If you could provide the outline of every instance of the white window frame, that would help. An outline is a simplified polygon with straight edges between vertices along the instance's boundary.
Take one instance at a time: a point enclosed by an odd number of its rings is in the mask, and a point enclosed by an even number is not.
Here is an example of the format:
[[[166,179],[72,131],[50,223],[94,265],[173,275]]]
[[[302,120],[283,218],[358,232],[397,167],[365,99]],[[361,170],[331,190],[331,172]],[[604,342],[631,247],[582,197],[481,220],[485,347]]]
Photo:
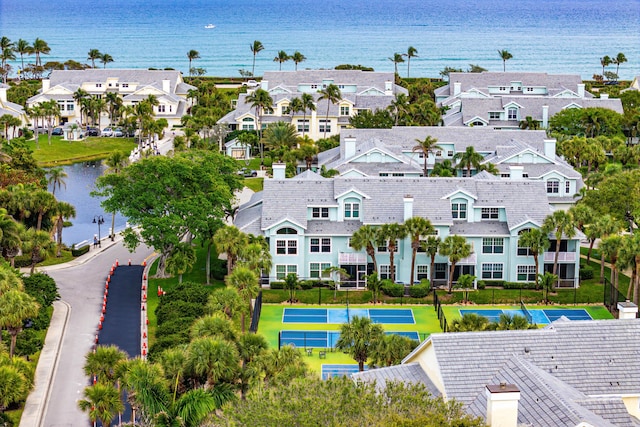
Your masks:
[[[558,179],[549,179],[546,184],[547,195],[548,194],[559,194],[560,182]]]
[[[390,264],[382,264],[378,266],[380,271],[379,274],[380,279],[383,280],[389,279],[395,282],[395,277],[391,278],[390,273],[391,268]],[[397,273],[397,265],[396,267],[394,273]]]
[[[297,131],[300,132],[309,132],[310,127],[309,126],[309,119],[298,119],[297,122]]]
[[[285,255],[297,255],[297,239],[276,239],[276,255],[284,256]],[[285,252],[280,252],[283,250]]]
[[[313,207],[312,210],[312,218],[329,218],[329,208],[327,207]]]
[[[418,264],[416,267],[416,271],[415,275],[414,280],[420,281],[421,280],[420,276],[425,276],[422,278],[429,279],[430,279],[429,272],[429,265],[427,264]]]
[[[537,273],[535,270],[535,265],[517,265],[517,272],[516,281],[521,282],[532,282],[536,280]],[[520,276],[521,274],[526,276],[526,279],[521,279]]]
[[[481,266],[481,278],[484,280],[502,280],[504,277],[504,263],[483,263]]]
[[[498,237],[484,237],[482,240],[482,254],[504,254],[504,238]]]
[[[499,208],[481,208],[481,219],[484,220],[495,220],[499,219]]]
[[[311,262],[309,265],[309,277],[312,279],[327,279],[331,277],[331,273],[327,272],[323,272],[327,269],[331,267],[331,263],[327,262],[326,263],[322,262]]]
[[[569,181],[565,181],[565,192],[566,194],[570,194],[571,182]]]
[[[344,106],[340,106],[340,116],[349,116],[350,114],[350,108],[347,104],[347,106],[342,105]]]
[[[514,107],[509,107],[507,110],[507,116],[508,120],[517,120],[518,114],[518,109]]]
[[[360,219],[360,203],[358,202],[345,202],[344,205],[344,218],[349,220],[356,219],[356,220]]]
[[[451,207],[452,217],[455,220],[462,220],[467,219],[467,203],[465,202],[459,203],[461,202],[456,202],[458,203],[451,203]]]
[[[331,119],[320,119],[319,122],[319,132],[324,133],[324,132],[329,133],[331,133]]]
[[[321,237],[311,237],[310,240],[310,245],[309,249],[310,253],[331,253],[331,238]]]
[[[492,120],[499,120],[500,118],[500,112],[489,111],[489,119]]]
[[[275,269],[276,273],[276,280],[285,280],[285,279],[287,275],[292,273],[297,275],[297,265],[295,264],[277,264]]]

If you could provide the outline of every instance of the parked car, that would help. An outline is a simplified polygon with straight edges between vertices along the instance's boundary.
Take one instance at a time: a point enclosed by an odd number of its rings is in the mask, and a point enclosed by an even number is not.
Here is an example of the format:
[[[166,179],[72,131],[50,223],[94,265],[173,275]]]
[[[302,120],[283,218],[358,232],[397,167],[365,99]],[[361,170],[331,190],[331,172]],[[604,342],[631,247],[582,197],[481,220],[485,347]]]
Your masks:
[[[242,83],[242,87],[243,86],[250,88],[255,88],[261,85],[255,80],[249,80],[247,81]]]
[[[87,127],[85,133],[86,136],[93,136],[95,137],[100,136],[101,133],[99,129],[94,127]]]
[[[112,128],[108,127],[106,128],[104,128],[101,132],[101,136],[104,137],[109,137],[113,136],[114,133]]]
[[[244,168],[238,171],[238,175],[240,175],[244,177],[257,177],[258,174],[256,170],[252,170],[247,168]]]
[[[52,135],[57,136],[62,136],[63,134],[64,133],[62,128],[58,127],[57,127],[53,129],[52,134]]]
[[[116,128],[114,129],[113,130],[113,136],[116,137],[123,137],[124,135],[124,133],[122,129],[120,128]]]

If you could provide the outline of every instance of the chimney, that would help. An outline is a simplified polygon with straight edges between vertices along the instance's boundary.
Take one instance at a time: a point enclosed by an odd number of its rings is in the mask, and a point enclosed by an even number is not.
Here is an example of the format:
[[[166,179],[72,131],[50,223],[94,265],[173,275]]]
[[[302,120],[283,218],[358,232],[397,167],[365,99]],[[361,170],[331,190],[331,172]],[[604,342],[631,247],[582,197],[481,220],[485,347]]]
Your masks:
[[[0,102],[5,103],[7,102],[7,88],[5,87],[0,86]]]
[[[517,427],[518,423],[518,402],[520,399],[520,392],[517,385],[502,383],[498,385],[486,385],[487,406],[486,424],[491,427]]]
[[[171,89],[170,80],[168,79],[163,79],[162,82],[162,90],[167,93],[171,93]]]
[[[286,179],[286,164],[280,163],[276,163],[272,164],[273,175],[273,179],[282,180]]]
[[[50,79],[42,79],[42,93],[44,93],[50,89]]]
[[[583,83],[581,83],[577,85],[577,89],[578,97],[580,98],[584,98],[585,96],[585,84]]]
[[[554,139],[544,139],[544,155],[549,158],[551,159],[555,159],[556,153],[556,140]]]
[[[515,180],[519,180],[523,179],[523,171],[524,167],[523,166],[513,165],[509,165],[510,175],[510,179]]]
[[[453,85],[453,96],[456,96],[460,94],[461,92],[461,82],[454,82]]]
[[[609,94],[607,93],[601,93],[600,95],[600,99],[609,99]]]
[[[391,81],[385,81],[385,95],[393,95],[393,85]]]
[[[404,207],[404,221],[406,221],[411,218],[413,217],[413,205],[414,199],[411,195],[407,195],[403,197]]]
[[[263,80],[260,82],[261,88],[261,89],[266,90],[268,90],[269,85],[267,80]]]
[[[636,319],[638,311],[638,306],[628,300],[624,302],[618,302],[617,307],[619,312],[618,319]]]
[[[547,105],[543,105],[542,108],[542,121],[541,125],[543,129],[546,129],[548,127],[549,113],[549,106]]]
[[[356,153],[356,138],[351,136],[346,136],[344,139],[344,152],[345,160],[354,157]]]

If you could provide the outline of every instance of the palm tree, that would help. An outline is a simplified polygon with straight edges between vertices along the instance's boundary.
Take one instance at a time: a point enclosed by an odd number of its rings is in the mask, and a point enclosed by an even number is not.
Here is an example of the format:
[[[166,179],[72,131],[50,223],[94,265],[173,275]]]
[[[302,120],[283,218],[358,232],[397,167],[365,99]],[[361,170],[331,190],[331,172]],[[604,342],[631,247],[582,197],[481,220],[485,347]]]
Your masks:
[[[640,297],[640,233],[636,232],[631,235],[625,235],[622,242],[622,246],[620,249],[620,257],[623,264],[628,265],[631,269],[631,278],[626,298],[637,305]]]
[[[398,75],[398,64],[401,63],[405,62],[402,54],[396,52],[393,57],[388,58],[390,61],[394,63],[395,75]]]
[[[18,289],[11,289],[0,294],[0,328],[8,330],[11,337],[10,351],[9,352],[10,358],[13,358],[18,333],[22,331],[23,325],[25,320],[36,317],[40,307],[34,298],[28,294]]]
[[[64,223],[65,219],[75,218],[76,212],[74,206],[66,202],[61,201],[56,203],[53,210],[56,216],[55,225],[56,234],[57,238],[57,252],[56,256],[61,258],[62,242],[62,232],[64,227]]]
[[[488,318],[474,313],[467,313],[458,318],[454,319],[451,324],[449,331],[454,332],[462,332],[483,331],[488,329],[490,325]]]
[[[12,46],[0,50],[0,70],[2,71],[4,83],[6,84],[10,68],[7,64],[8,61],[16,59],[14,52],[13,44]]]
[[[605,67],[606,67],[612,63],[612,61],[610,57],[606,55],[604,57],[600,58],[600,62],[602,66],[602,76],[604,76],[605,71]]]
[[[209,388],[213,387],[219,382],[233,378],[238,369],[238,354],[234,345],[225,340],[204,337],[196,339],[192,341],[187,348],[186,367],[186,371],[193,375],[194,379],[201,377],[206,377],[206,381],[205,386]]]
[[[52,193],[55,197],[56,186],[59,190],[63,185],[66,189],[66,183],[65,179],[69,176],[62,167],[53,167],[47,172],[48,178],[48,184],[52,186]]]
[[[301,106],[303,114],[303,138],[305,134],[306,124],[306,117],[307,111],[316,111],[316,106],[314,101],[314,97],[308,93],[303,93],[300,98],[301,102]]]
[[[261,159],[261,165],[264,165],[264,151],[262,137],[262,127],[261,120],[263,112],[271,109],[273,105],[273,100],[268,92],[262,89],[258,89],[245,98],[245,102],[251,105],[252,108],[255,108],[257,121],[257,130],[259,139]]]
[[[546,234],[555,233],[556,243],[554,262],[552,274],[557,275],[557,268],[560,249],[560,244],[564,235],[567,239],[571,239],[576,233],[574,220],[570,214],[563,210],[557,210],[545,218],[542,229]]]
[[[413,46],[409,46],[407,53],[403,54],[403,56],[407,57],[407,78],[411,77],[410,76],[410,62],[412,57],[417,57],[418,55],[417,56],[418,51]]]
[[[187,52],[187,57],[189,61],[189,75],[191,78],[192,74],[192,61],[196,59],[200,59],[200,55],[198,51],[196,50],[191,50]]]
[[[554,285],[558,280],[558,276],[548,272],[543,273],[545,274],[537,274],[537,281],[540,285],[544,291],[545,295],[544,299],[545,303],[549,303],[549,294],[552,289]]]
[[[106,160],[106,164],[109,168],[104,173],[108,173],[119,174],[129,163],[129,157],[122,150],[117,150],[110,153]],[[112,241],[116,240],[115,239],[115,219],[116,211],[112,212],[111,232],[110,236]]]
[[[9,256],[14,253],[17,254],[21,245],[19,225],[12,216],[8,214],[6,209],[0,207],[0,255],[6,259],[13,261],[13,257]]]
[[[239,266],[230,274],[226,276],[225,281],[227,285],[236,289],[245,302],[246,306],[248,306],[250,315],[252,315],[251,300],[256,297],[259,291],[259,281],[257,276],[254,272],[243,266]],[[244,334],[245,328],[245,320],[244,311],[241,312],[241,319],[242,331]]]
[[[101,59],[102,55],[100,51],[97,49],[89,49],[87,59],[91,61],[92,65],[92,68],[96,69],[95,62],[95,61]]]
[[[384,336],[384,331],[381,325],[372,323],[372,321],[366,317],[354,316],[352,320],[348,323],[343,324],[340,329],[340,336],[336,344],[336,349],[347,352],[358,364],[360,372],[364,371],[364,364],[367,360],[372,350]]]
[[[30,274],[34,274],[35,266],[51,249],[53,243],[48,232],[37,230],[33,228],[26,229],[21,239],[23,244],[23,252],[27,253],[31,252],[31,259]]]
[[[282,51],[279,51],[277,55],[274,59],[273,61],[279,63],[279,71],[281,71],[282,63],[287,61],[291,58],[290,57],[285,51],[281,50]]]
[[[3,413],[11,404],[20,402],[25,399],[29,391],[28,381],[24,374],[16,367],[11,365],[2,365],[0,368],[0,413]]]
[[[412,152],[422,152],[424,162],[423,166],[424,176],[427,177],[429,176],[428,169],[428,160],[429,154],[434,154],[439,150],[443,149],[437,144],[438,140],[428,135],[427,135],[424,140],[416,139],[417,144],[412,148]]]
[[[46,119],[48,139],[48,144],[51,145],[52,132],[54,127],[57,123],[56,119],[60,117],[61,113],[58,105],[56,99],[51,100],[40,103],[42,117]]]
[[[176,245],[167,258],[165,266],[167,271],[168,272],[173,275],[177,274],[179,277],[179,283],[182,283],[183,274],[191,270],[197,259],[196,256],[196,252],[192,245],[187,242],[183,242]]]
[[[395,257],[395,253],[398,248],[398,243],[407,236],[408,232],[406,228],[403,224],[393,223],[388,223],[381,226],[380,231],[381,239],[387,242],[387,249],[389,253],[390,265],[390,278],[392,281],[396,281],[395,266],[394,261]]]
[[[432,235],[435,230],[433,226],[429,220],[421,217],[412,217],[405,221],[404,226],[411,240],[412,254],[411,268],[410,279],[410,283],[413,285],[415,269],[415,261],[418,250],[421,245],[421,240],[422,236]]]
[[[458,161],[457,167],[461,169],[467,169],[467,177],[471,177],[471,168],[473,167],[477,169],[481,168],[481,162],[485,159],[482,155],[475,151],[474,146],[468,146],[464,152],[460,152],[455,154],[453,158]]]
[[[227,275],[232,273],[239,256],[244,248],[248,245],[248,236],[244,233],[234,226],[223,226],[213,235],[213,241],[218,252],[226,254],[227,262]]]
[[[31,47],[27,41],[23,39],[19,39],[15,44],[14,49],[14,51],[20,55],[21,63],[21,69],[24,70],[24,55],[29,53],[31,51]]]
[[[317,92],[320,94],[317,101],[327,100],[327,104],[326,117],[324,129],[324,134],[323,138],[326,139],[326,133],[329,121],[328,122],[329,110],[330,105],[339,102],[341,98],[341,94],[340,90],[336,84],[330,84]]]
[[[140,418],[142,425],[151,425],[152,418],[157,414],[167,409],[166,403],[169,399],[168,389],[160,365],[148,363],[140,358],[121,363],[122,370],[121,377],[122,386],[127,390],[128,400],[132,408],[131,421]]]
[[[117,365],[122,362],[127,360],[127,354],[115,345],[104,346],[104,344],[96,347],[95,351],[87,353],[85,357],[85,362],[83,369],[86,376],[91,377],[96,376],[97,382],[102,384],[114,386],[117,377],[116,373]]]
[[[546,233],[539,229],[530,229],[524,232],[519,236],[518,245],[520,247],[527,247],[530,254],[534,257],[536,276],[536,290],[539,286],[538,280],[538,274],[540,273],[539,266],[539,256],[549,248],[550,243]]]
[[[375,272],[379,271],[375,255],[376,249],[381,242],[380,229],[369,225],[363,225],[357,230],[353,234],[350,240],[350,246],[357,251],[364,249],[366,250],[367,255],[371,257]]]
[[[496,330],[524,330],[528,329],[533,326],[530,325],[526,317],[519,315],[515,314],[501,313],[498,321],[495,325]]]
[[[456,264],[461,260],[468,257],[472,254],[472,248],[470,244],[468,244],[463,236],[455,235],[449,235],[441,242],[439,250],[440,255],[444,256],[449,258],[450,266],[448,285],[448,293],[452,293],[453,285],[453,278]]]
[[[394,115],[394,125],[398,126],[401,117],[404,119],[407,114],[410,107],[410,103],[409,98],[406,94],[402,93],[397,93],[394,99],[389,107],[392,111]]]
[[[371,364],[376,367],[385,367],[399,365],[404,358],[415,348],[418,342],[402,335],[390,334],[382,337],[372,349],[370,356]]]
[[[619,75],[619,68],[620,64],[627,62],[627,59],[623,52],[619,52],[616,57],[612,59],[612,63],[616,64],[616,75]]]
[[[110,125],[115,124],[117,120],[121,115],[120,111],[123,105],[123,100],[119,93],[115,92],[107,92],[104,97],[105,100],[108,106]]]
[[[441,240],[438,236],[429,236],[426,241],[422,242],[422,245],[425,251],[430,257],[430,267],[429,271],[430,277],[430,282],[432,289],[434,286],[434,278],[435,258],[439,251]]]
[[[305,161],[307,170],[310,170],[311,168],[314,157],[318,154],[319,148],[311,140],[311,143],[300,143],[300,148],[296,152],[299,159]]]
[[[303,54],[298,51],[295,51],[293,55],[292,54],[290,58],[295,64],[295,71],[297,71],[298,65],[300,63],[306,60],[306,58]]]
[[[379,294],[382,288],[382,280],[380,280],[377,272],[373,272],[373,273],[367,276],[366,281],[367,289],[372,292],[372,296],[373,304],[375,305],[379,298]]]
[[[35,64],[37,68],[42,66],[40,54],[49,54],[51,50],[46,41],[45,41],[37,37],[31,48],[32,51],[35,55],[36,59]]]
[[[273,123],[268,126],[264,133],[264,140],[269,149],[273,151],[280,156],[296,147],[298,139],[297,136],[297,131],[294,125],[290,123],[279,121],[280,122]]]
[[[157,427],[198,427],[214,412],[222,406],[221,401],[212,393],[216,390],[194,389],[186,392],[180,396],[180,398],[168,406],[167,410],[159,413],[154,417],[153,425]],[[224,399],[228,401],[232,394]]]
[[[55,197],[50,193],[44,190],[39,190],[32,194],[31,199],[31,203],[33,212],[37,214],[37,221],[36,230],[41,230],[42,226],[42,221],[45,215],[55,207],[56,201]]]
[[[498,53],[501,58],[503,62],[503,72],[506,72],[506,61],[513,58],[512,54],[506,50],[498,50]]]
[[[92,386],[86,387],[84,391],[85,399],[78,400],[78,406],[83,412],[87,412],[90,419],[94,424],[99,421],[105,426],[109,426],[114,418],[116,413],[122,412],[124,408],[120,395],[117,389],[112,386],[98,383]]]
[[[89,93],[83,89],[79,87],[73,94],[73,98],[75,102],[80,109],[81,113],[81,124],[83,121],[83,113],[86,113],[85,104],[82,102],[84,99],[89,97]]]
[[[103,64],[103,68],[107,69],[106,68],[106,65],[109,63],[114,62],[114,60],[112,56],[110,54],[106,53],[102,53],[100,56],[100,62],[104,63]]]
[[[608,259],[611,266],[610,277],[611,286],[618,287],[618,274],[617,267],[618,259],[622,245],[623,241],[621,236],[617,235],[611,235],[601,240],[599,248],[604,255]]]
[[[260,41],[256,40],[254,40],[254,41],[250,46],[253,56],[252,72],[251,76],[255,76],[255,62],[256,56],[260,51],[264,50],[264,46],[263,45]]]

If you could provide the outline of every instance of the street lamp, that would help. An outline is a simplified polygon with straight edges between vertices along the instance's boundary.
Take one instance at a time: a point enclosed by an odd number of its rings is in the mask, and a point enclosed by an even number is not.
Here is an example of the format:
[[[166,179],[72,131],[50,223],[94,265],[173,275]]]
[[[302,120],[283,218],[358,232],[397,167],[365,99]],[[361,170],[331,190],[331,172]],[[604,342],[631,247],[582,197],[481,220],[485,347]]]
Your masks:
[[[97,222],[98,226],[98,247],[101,247],[101,240],[100,225],[104,223],[104,219],[102,215],[95,215],[93,219],[92,223],[96,224]]]

